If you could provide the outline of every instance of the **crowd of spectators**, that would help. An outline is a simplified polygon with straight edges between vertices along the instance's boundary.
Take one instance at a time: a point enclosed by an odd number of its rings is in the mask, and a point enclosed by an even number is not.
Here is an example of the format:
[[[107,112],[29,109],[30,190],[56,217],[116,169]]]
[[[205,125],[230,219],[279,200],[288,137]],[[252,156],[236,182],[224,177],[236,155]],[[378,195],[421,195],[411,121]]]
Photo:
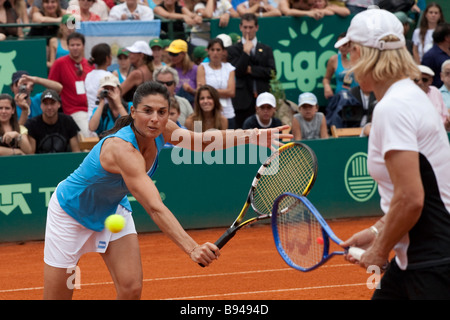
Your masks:
[[[328,104],[319,106],[317,97],[311,93],[299,92],[298,103],[276,98],[271,92],[271,80],[276,71],[272,49],[258,40],[258,19],[271,16],[307,16],[317,19],[334,14],[344,16],[367,10],[378,1],[368,0],[350,0],[345,3],[338,0],[244,0],[234,8],[229,0],[123,0],[34,0],[31,4],[20,0],[0,0],[0,23],[17,23],[17,27],[0,28],[0,39],[11,37],[42,36],[47,39],[48,79],[37,78],[26,71],[18,71],[13,76],[11,88],[13,95],[12,100],[2,95],[0,101],[0,150],[2,155],[75,151],[80,151],[75,142],[78,138],[99,136],[113,125],[116,119],[128,113],[134,92],[141,83],[152,80],[165,84],[173,98],[175,120],[180,126],[191,130],[265,128],[287,123],[291,125],[295,140],[328,138],[329,126],[362,126],[370,123],[371,114],[376,106],[376,100],[372,92],[362,92],[351,73],[347,47],[343,46],[328,62],[326,72],[323,76],[323,97]],[[405,27],[405,35],[409,35],[407,44],[423,75],[414,81],[435,101],[439,101],[438,109],[445,125],[449,126],[450,92],[450,28],[439,5],[434,2],[424,6],[421,0],[406,10],[394,12]],[[137,41],[132,45],[118,50],[116,56],[118,63],[115,70],[111,70],[111,47],[103,42],[93,47],[89,57],[84,56],[85,38],[69,26],[77,19],[84,21],[149,20],[163,18],[160,37],[149,42]],[[213,39],[209,39],[209,19],[220,19],[219,26],[224,28],[232,17],[240,17],[240,34],[221,34]],[[45,92],[31,96],[35,82],[45,87]],[[20,23],[46,23],[43,27],[20,28]],[[38,127],[45,128],[47,136],[36,138],[36,131]],[[174,39],[169,39],[169,23],[173,23]],[[283,108],[289,110],[287,120],[283,118]],[[193,124],[197,121],[203,122],[200,129]],[[54,111],[64,116],[54,119]]]

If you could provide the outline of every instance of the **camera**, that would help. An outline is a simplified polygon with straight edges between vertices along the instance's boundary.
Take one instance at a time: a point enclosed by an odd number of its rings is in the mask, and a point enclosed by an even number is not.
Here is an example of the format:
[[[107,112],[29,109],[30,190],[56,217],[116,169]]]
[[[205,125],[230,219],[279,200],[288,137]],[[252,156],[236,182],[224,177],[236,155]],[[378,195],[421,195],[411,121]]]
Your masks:
[[[106,89],[104,89],[100,91],[99,98],[106,98],[108,95],[108,90]]]
[[[6,145],[12,146],[16,146],[16,140],[14,139],[13,138],[9,144],[6,144],[6,142],[3,142],[3,136],[0,136],[0,143],[2,143]]]
[[[98,97],[96,101],[95,102],[96,105],[99,105],[101,99],[103,99],[107,97],[108,96],[108,92],[110,92],[106,89],[102,89],[100,92]]]
[[[18,91],[19,89],[19,94],[23,94],[22,93],[26,95],[25,98],[28,98],[28,90],[26,85],[20,85]]]

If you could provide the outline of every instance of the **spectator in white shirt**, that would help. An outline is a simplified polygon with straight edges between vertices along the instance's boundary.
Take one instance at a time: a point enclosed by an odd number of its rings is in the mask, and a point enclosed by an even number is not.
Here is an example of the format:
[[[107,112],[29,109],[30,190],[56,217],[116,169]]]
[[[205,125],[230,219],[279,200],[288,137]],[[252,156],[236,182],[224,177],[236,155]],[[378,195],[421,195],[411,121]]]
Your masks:
[[[140,20],[144,21],[153,20],[154,16],[153,10],[149,7],[138,3],[138,0],[125,0],[125,2],[117,5],[111,8],[109,15],[108,21],[136,20]]]

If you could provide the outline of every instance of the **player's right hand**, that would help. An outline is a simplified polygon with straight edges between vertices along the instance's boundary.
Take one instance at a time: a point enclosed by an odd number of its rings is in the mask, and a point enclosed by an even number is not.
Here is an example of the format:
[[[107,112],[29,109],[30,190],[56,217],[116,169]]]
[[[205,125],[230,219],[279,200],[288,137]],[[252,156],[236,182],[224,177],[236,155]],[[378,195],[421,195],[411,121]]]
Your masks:
[[[214,244],[208,242],[206,243],[198,246],[194,248],[190,254],[191,259],[195,262],[205,267],[212,263],[214,260],[218,259],[220,255],[220,251],[218,247]]]

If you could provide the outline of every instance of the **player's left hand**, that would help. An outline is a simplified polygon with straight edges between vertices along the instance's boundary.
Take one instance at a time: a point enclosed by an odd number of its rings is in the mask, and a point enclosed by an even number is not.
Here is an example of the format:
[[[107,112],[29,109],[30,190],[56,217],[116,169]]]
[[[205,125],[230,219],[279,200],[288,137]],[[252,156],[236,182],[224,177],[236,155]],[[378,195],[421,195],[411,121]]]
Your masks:
[[[289,133],[290,127],[289,125],[284,125],[278,127],[266,129],[253,129],[250,135],[250,143],[259,145],[260,146],[264,146],[271,149],[272,151],[276,151],[277,147],[283,146],[282,140],[289,140],[293,139],[293,135]]]

